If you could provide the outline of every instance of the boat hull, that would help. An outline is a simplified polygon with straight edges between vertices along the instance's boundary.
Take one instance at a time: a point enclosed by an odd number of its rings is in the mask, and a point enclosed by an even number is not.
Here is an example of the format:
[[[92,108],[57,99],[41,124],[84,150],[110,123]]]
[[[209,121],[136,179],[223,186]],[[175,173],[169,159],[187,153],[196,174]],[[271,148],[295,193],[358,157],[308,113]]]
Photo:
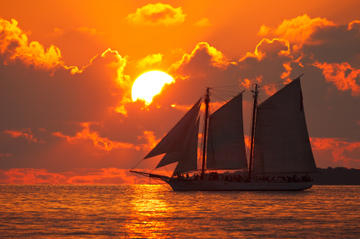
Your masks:
[[[187,181],[177,180],[170,180],[166,181],[171,187],[175,191],[300,191],[308,189],[312,187],[312,182],[237,182],[221,181],[213,180],[215,181],[199,180],[191,180]]]

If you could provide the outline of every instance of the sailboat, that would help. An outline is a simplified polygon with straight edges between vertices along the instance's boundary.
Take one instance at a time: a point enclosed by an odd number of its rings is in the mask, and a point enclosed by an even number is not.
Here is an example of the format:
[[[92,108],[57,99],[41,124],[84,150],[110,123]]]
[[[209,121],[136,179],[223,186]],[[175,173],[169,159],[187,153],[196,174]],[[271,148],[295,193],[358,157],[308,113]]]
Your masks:
[[[159,179],[169,184],[174,191],[289,191],[304,190],[312,187],[313,182],[310,176],[316,169],[315,163],[310,143],[305,117],[300,77],[299,76],[260,104],[258,104],[258,97],[259,87],[257,83],[252,91],[254,101],[253,103],[251,133],[249,156],[249,164],[246,157],[246,150],[244,137],[242,104],[243,92],[234,97],[213,113],[209,114],[210,89],[207,88],[204,100],[198,100],[193,106],[144,158],[145,159],[160,155],[164,155],[155,168],[159,168],[170,164],[177,163],[172,176],[168,176],[136,170],[130,170],[131,172],[145,176]],[[198,140],[200,116],[200,105],[205,102],[205,110],[201,164],[201,168],[197,169],[198,153]]]

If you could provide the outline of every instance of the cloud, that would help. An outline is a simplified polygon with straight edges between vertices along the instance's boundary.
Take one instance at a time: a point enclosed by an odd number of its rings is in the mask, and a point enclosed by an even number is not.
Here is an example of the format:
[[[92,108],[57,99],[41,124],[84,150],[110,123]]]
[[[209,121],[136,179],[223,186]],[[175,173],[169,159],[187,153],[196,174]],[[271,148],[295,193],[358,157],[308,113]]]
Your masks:
[[[314,97],[313,101],[319,101],[326,105],[332,105],[327,110],[323,109],[322,115],[331,118],[340,122],[348,122],[349,127],[339,126],[328,126],[330,127],[342,129],[348,136],[353,135],[350,128],[358,126],[354,123],[360,114],[351,110],[356,104],[356,100],[354,101],[346,96],[333,91],[332,85],[341,92],[348,92],[353,97],[358,98],[360,89],[359,75],[360,63],[360,46],[358,43],[360,40],[360,29],[358,20],[354,20],[348,24],[340,25],[322,18],[311,18],[304,16],[286,20],[276,28],[271,30],[271,34],[289,41],[292,50],[291,53],[293,59],[290,67],[300,69],[308,75],[312,75],[323,80],[312,81],[312,89],[316,89],[317,98]],[[319,69],[322,74],[322,78],[315,73],[315,69]],[[299,26],[300,32],[296,29],[300,21],[305,22],[303,26]],[[344,117],[341,121],[340,111]],[[347,105],[347,107],[342,107],[339,105]],[[298,34],[299,38],[293,37]],[[324,81],[329,84],[323,84]],[[322,128],[323,126],[317,127]]]
[[[10,154],[12,153],[0,153],[0,160],[4,159],[9,158],[14,155]]]
[[[156,146],[156,145],[160,140],[161,139],[156,139],[154,132],[150,131],[144,131],[143,134],[143,136],[138,136],[139,139],[143,139],[145,140],[145,144],[144,142],[143,146],[147,152],[148,151],[149,151]]]
[[[293,45],[297,49],[303,45],[310,37],[313,33],[319,29],[323,28],[327,26],[334,26],[335,24],[325,18],[321,18],[319,17],[315,18],[311,18],[306,14],[290,19],[284,20],[280,25],[273,29],[265,25],[262,25],[257,35],[264,36],[269,36],[278,37],[290,41]]]
[[[133,24],[144,25],[162,25],[167,26],[179,24],[184,23],[186,15],[183,12],[181,7],[175,8],[169,4],[157,3],[155,4],[148,4],[142,7],[137,9],[135,13],[132,13],[127,16],[127,20]]]
[[[17,169],[12,169],[7,171],[5,170],[0,170],[0,183],[5,184],[36,184],[40,183],[53,184],[62,184],[65,180],[66,177],[60,174],[56,173],[49,173],[47,170],[43,169],[38,169],[26,168],[28,169],[20,168],[15,168]]]
[[[360,20],[353,20],[355,21],[351,21],[348,25],[348,26],[347,30],[350,31],[355,30],[360,28]]]
[[[63,36],[65,32],[65,30],[61,28],[57,27],[56,27],[53,29],[52,36],[57,37]]]
[[[311,138],[311,142],[312,148],[316,157],[316,158],[320,160],[319,164],[323,167],[334,166],[342,166],[360,168],[360,141],[351,142],[343,139],[337,138],[323,138],[317,137],[315,138]],[[324,158],[331,159],[325,161]]]
[[[162,62],[163,58],[163,55],[160,53],[156,53],[158,54],[153,54],[149,55],[142,59],[138,61],[138,64],[137,64],[139,68],[144,69],[151,66],[158,65]]]
[[[186,53],[183,55],[181,60],[173,64],[171,71],[175,74],[179,76],[186,77],[190,76],[195,77],[203,75],[208,70],[212,68],[221,69],[225,69],[230,63],[225,57],[223,53],[212,46],[206,42],[199,42],[192,51],[191,53]]]
[[[211,26],[211,24],[208,18],[203,18],[201,19],[196,22],[195,23],[194,25],[198,27],[207,27]]]
[[[101,168],[103,169],[94,170],[88,173],[81,175],[76,175],[68,178],[66,182],[70,184],[125,184],[144,183],[146,180],[146,178],[139,178],[132,174],[127,170],[114,168]]]
[[[171,106],[172,104],[179,105],[193,105],[204,93],[205,86],[213,86],[221,84],[221,79],[219,82],[219,75],[222,75],[230,63],[226,58],[223,53],[206,42],[199,42],[190,53],[185,53],[180,60],[176,62],[170,67],[169,72],[176,80],[174,84],[164,86],[162,94],[155,97],[153,101],[161,105]],[[186,92],[186,97],[184,97],[184,92]]]
[[[256,82],[264,88],[268,95],[270,95],[275,91],[282,87],[284,82],[286,82],[296,74],[296,72],[300,67],[298,63],[294,59],[294,57],[291,53],[291,47],[289,41],[279,38],[272,38],[274,39],[263,38],[256,46],[254,52],[247,52],[244,57],[240,58],[236,63],[235,68],[242,86],[247,88]]]
[[[80,170],[69,171],[59,172],[58,173],[49,171],[45,169],[23,168],[15,168],[17,169],[4,170],[0,170],[0,184],[135,184],[133,183],[142,184],[148,184],[149,180],[146,178],[141,178],[131,173],[126,169],[110,168],[90,169],[84,168]]]
[[[290,54],[290,46],[288,41],[280,38],[272,38],[274,39],[263,38],[258,44],[255,49],[255,53],[254,51],[255,56],[259,58],[259,60],[267,55],[270,58],[277,55],[282,55],[286,56]]]
[[[98,120],[105,114],[118,105],[122,100],[130,95],[129,88],[131,83],[128,78],[123,72],[126,64],[126,59],[120,56],[117,51],[107,50],[102,54],[95,57],[87,67],[83,68],[80,72],[73,74],[71,70],[61,67],[50,73],[30,68],[20,62],[4,65],[0,65],[0,74],[3,79],[0,83],[0,95],[1,103],[0,112],[8,117],[0,119],[0,130],[14,130],[30,128],[41,128],[63,130],[75,122],[90,122]]]
[[[340,64],[334,63],[330,64],[326,63],[321,63],[317,62],[313,65],[322,70],[324,76],[327,81],[334,83],[339,90],[344,91],[350,90],[353,96],[360,96],[360,69],[355,69],[351,67],[349,63],[345,62]]]
[[[7,63],[19,60],[28,65],[33,66],[37,68],[49,70],[63,64],[61,58],[61,54],[60,49],[52,45],[46,49],[37,41],[29,41],[27,35],[17,26],[18,22],[12,18],[10,21],[0,18],[0,52],[1,56],[0,60]]]
[[[163,94],[157,97],[158,101],[162,104],[189,105],[195,102],[198,98],[204,94],[204,89],[208,86],[216,89],[224,85],[231,86],[231,90],[233,96],[245,88],[248,89],[254,81],[266,85],[283,80],[280,84],[277,84],[277,88],[266,86],[267,92],[273,92],[283,86],[283,82],[287,81],[294,75],[293,70],[297,70],[299,67],[291,54],[290,45],[288,41],[281,39],[271,39],[263,38],[256,46],[254,52],[249,52],[238,60],[230,60],[218,49],[206,42],[199,42],[190,53],[185,53],[180,61],[173,64],[170,71],[176,78],[176,82],[170,86],[166,86],[163,91]],[[183,92],[186,92],[187,97],[183,97]]]
[[[36,143],[40,141],[32,134],[31,129],[26,129],[21,131],[11,130],[4,130],[3,133],[4,133],[11,136],[13,138],[25,138],[28,142],[32,142]]]
[[[360,46],[358,43],[360,40],[360,24],[359,20],[352,21],[348,24],[340,25],[328,20],[325,18],[311,18],[305,14],[304,15],[291,19],[286,19],[278,26],[274,28],[263,25],[260,29],[259,34],[264,37],[274,37],[283,39],[289,42],[294,55],[303,58],[301,62],[306,63],[310,61],[315,62],[340,63],[344,62],[344,58],[352,67],[360,68]]]
[[[302,61],[307,61],[333,63],[341,63],[345,62],[349,63],[353,67],[360,68],[360,44],[357,43],[360,41],[360,27],[352,27],[349,31],[348,25],[336,25],[334,26],[330,26],[318,29],[317,31],[312,34],[308,40],[303,46],[301,50],[303,55],[307,57]]]
[[[120,148],[127,149],[132,148],[136,150],[140,150],[140,147],[133,144],[121,142],[112,141],[104,137],[99,136],[98,132],[92,131],[90,129],[90,124],[87,122],[83,123],[80,124],[84,128],[83,129],[75,134],[75,136],[69,136],[65,135],[60,132],[54,132],[53,135],[62,138],[66,139],[67,142],[71,143],[75,143],[80,140],[88,140],[92,142],[92,143],[95,147],[105,151],[110,151],[116,148]]]
[[[97,28],[85,25],[81,26],[74,24],[74,25],[57,27],[53,28],[52,32],[44,35],[48,41],[57,46],[65,56],[62,58],[65,64],[69,66],[74,65],[78,66],[80,68],[89,64],[89,60],[109,47],[109,45],[105,42],[101,40],[104,38],[104,32]]]
[[[77,28],[76,29],[76,30],[82,33],[88,34],[91,35],[98,35],[99,33],[97,29],[96,28],[88,27],[79,27]]]

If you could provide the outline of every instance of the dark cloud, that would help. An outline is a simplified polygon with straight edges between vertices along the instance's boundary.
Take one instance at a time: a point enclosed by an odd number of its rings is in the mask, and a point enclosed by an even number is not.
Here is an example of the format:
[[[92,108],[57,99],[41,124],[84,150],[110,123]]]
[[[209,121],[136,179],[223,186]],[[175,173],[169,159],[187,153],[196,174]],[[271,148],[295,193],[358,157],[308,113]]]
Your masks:
[[[104,55],[96,57],[89,66],[84,69],[81,73],[72,74],[69,70],[62,68],[57,69],[51,74],[46,71],[36,70],[19,62],[4,65],[0,63],[0,74],[2,78],[0,85],[0,114],[6,116],[0,119],[0,130],[13,129],[36,128],[44,128],[51,130],[62,131],[70,127],[79,122],[86,122],[97,121],[121,100],[123,92],[119,84],[116,80],[123,81],[121,77],[122,72],[117,72],[118,67],[120,67],[127,62],[114,52],[107,51]]]
[[[350,25],[343,25],[327,26],[319,29],[311,34],[303,46],[301,50],[304,54],[310,58],[315,61],[331,63],[340,63],[347,62],[354,67],[359,68],[360,66],[360,43],[360,30],[359,23],[354,23]],[[351,28],[348,26],[352,26]]]

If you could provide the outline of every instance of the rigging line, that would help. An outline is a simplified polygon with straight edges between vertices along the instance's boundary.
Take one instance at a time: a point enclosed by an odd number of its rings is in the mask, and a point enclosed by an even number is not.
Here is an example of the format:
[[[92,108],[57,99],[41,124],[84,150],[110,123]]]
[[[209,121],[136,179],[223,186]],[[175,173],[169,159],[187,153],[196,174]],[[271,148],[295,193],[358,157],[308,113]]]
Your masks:
[[[259,88],[263,88],[268,86],[269,87],[281,87],[286,85],[282,83],[268,83],[266,84],[261,84],[260,83]]]
[[[264,82],[258,83],[258,87],[262,87],[267,85],[271,85],[271,84],[284,86],[288,84],[286,81],[290,79],[290,81],[292,81],[296,79],[300,78],[305,74],[303,73],[299,75],[298,76],[293,78],[287,77],[287,79],[281,79],[276,81],[270,82],[266,82],[266,83]]]
[[[258,85],[260,88],[263,87],[270,85],[272,85],[282,87],[290,83],[291,82],[286,82],[286,80],[284,79],[276,81],[272,82],[269,82],[265,84],[258,84]],[[303,73],[298,76],[294,78],[287,78],[290,79],[290,81],[292,81],[296,79],[300,78],[304,75]]]
[[[224,89],[215,89],[217,88],[213,89],[213,91],[220,92],[236,92],[240,90],[239,88]]]
[[[234,86],[220,87],[214,87],[211,89],[224,90],[237,88],[242,86],[238,85],[232,85]]]
[[[240,88],[241,87],[238,87],[234,88],[236,87],[233,87],[229,88],[213,88],[214,90],[219,91],[228,91],[229,90],[234,91]]]
[[[245,88],[245,87],[238,85],[234,86],[236,85],[233,86],[224,88],[218,88],[216,87],[212,88],[213,90],[222,91],[226,91],[228,90],[233,91],[237,91],[243,89],[241,88]]]
[[[237,90],[228,90],[226,91],[213,91],[213,94],[215,92],[215,94],[238,94],[242,91],[240,90],[241,91]]]
[[[144,159],[142,159],[138,161],[131,169],[135,169]]]
[[[227,97],[222,95],[221,95],[217,93],[213,93],[212,96],[212,98],[216,98],[223,99]]]
[[[230,97],[226,97],[226,98],[222,96],[215,94],[213,94],[213,98],[215,98],[217,100],[224,101],[225,102],[229,100],[230,99],[225,99],[227,98],[231,98],[231,95]]]
[[[211,98],[215,99],[215,101],[225,101],[225,102],[231,99],[232,98],[233,98],[238,94],[230,94],[228,95],[215,95]]]
[[[249,90],[245,88],[236,88],[238,89],[226,90],[218,90],[212,91],[217,93],[220,94],[232,94],[236,95],[240,93],[241,92],[245,92]]]
[[[211,92],[221,93],[230,94],[228,93],[233,94],[237,94],[243,90],[244,89],[238,88],[236,89],[232,89],[222,90],[224,89],[220,90],[216,90],[216,89]]]
[[[229,92],[216,92],[215,94],[219,95],[228,96],[234,96],[240,93],[238,92],[240,91],[231,91],[233,92],[227,91]]]
[[[245,90],[241,90],[243,91],[238,91],[234,92],[236,91],[232,92],[228,92],[227,94],[216,92],[215,95],[220,98],[225,98],[223,97],[232,98],[240,94],[245,92]]]
[[[237,86],[236,87],[240,86],[237,84],[230,84],[232,85],[228,84],[230,85],[221,85],[211,87],[213,88],[222,88],[233,87]]]
[[[234,82],[231,84],[223,84],[219,83],[213,86],[218,87],[224,87],[238,85],[238,84]]]
[[[263,82],[258,84],[260,88],[268,85],[283,86],[289,84],[284,82],[286,81],[284,80],[277,80],[279,81],[269,82],[265,82],[267,83]]]

